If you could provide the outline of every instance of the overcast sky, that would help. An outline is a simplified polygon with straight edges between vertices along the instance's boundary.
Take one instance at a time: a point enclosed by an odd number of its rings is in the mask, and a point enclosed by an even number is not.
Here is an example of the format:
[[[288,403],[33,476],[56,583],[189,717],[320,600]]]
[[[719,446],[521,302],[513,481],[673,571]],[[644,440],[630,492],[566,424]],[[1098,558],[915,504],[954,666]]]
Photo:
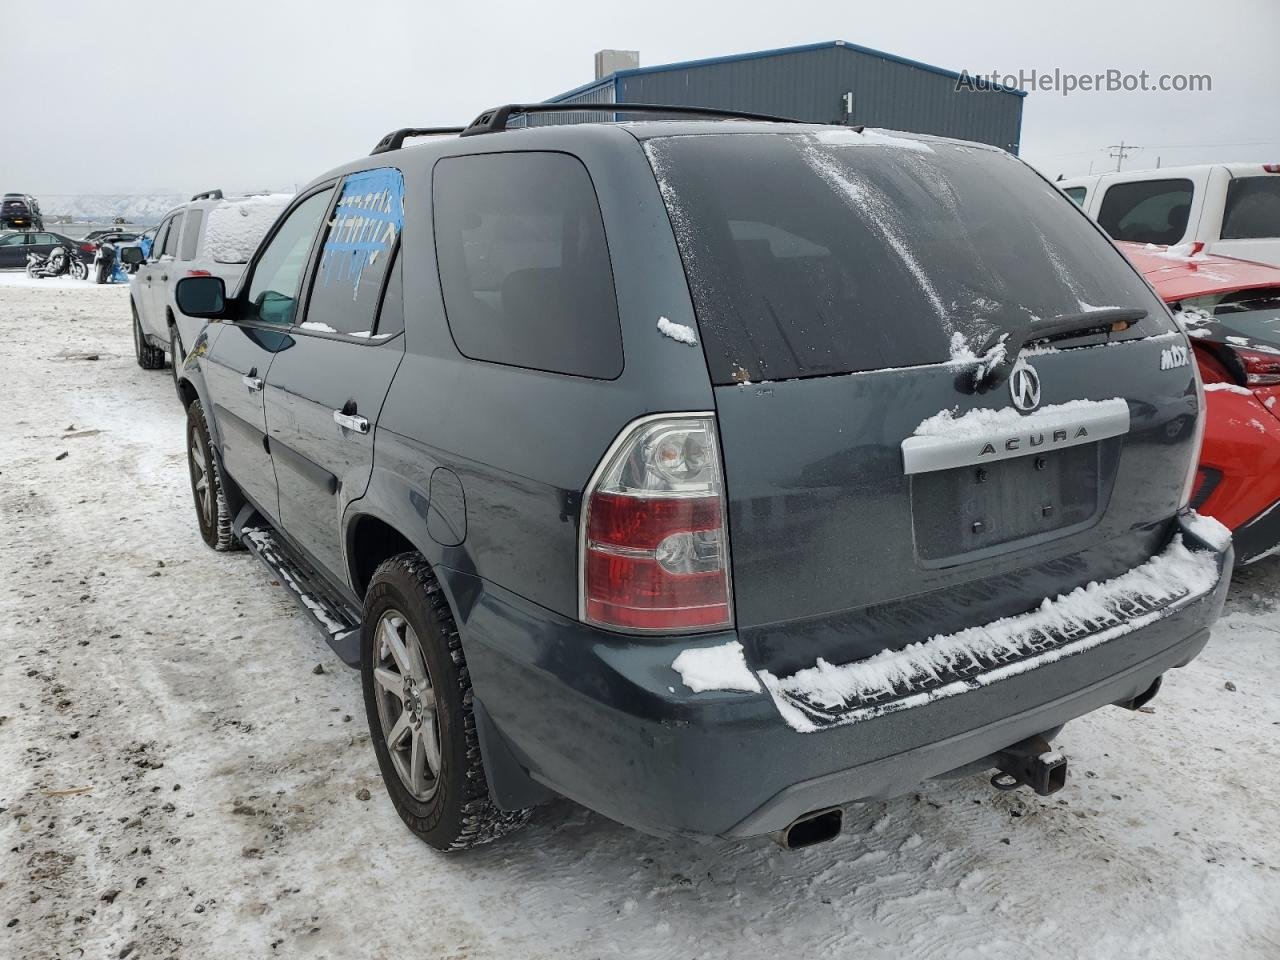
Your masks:
[[[1143,146],[1126,163],[1132,168],[1241,158],[1280,162],[1280,3],[1275,0],[1031,3],[787,1],[704,4],[647,0],[643,3],[403,2],[399,0],[130,3],[0,0],[0,33],[5,45],[6,136],[0,146],[0,188],[36,194],[190,192],[217,186],[237,191],[289,187],[370,149],[383,133],[400,126],[464,123],[493,103],[541,99],[592,79],[594,50],[604,47],[640,49],[642,66],[838,38],[948,68],[976,73],[1061,70],[1083,74],[1112,69],[1159,74],[1208,73],[1213,85],[1209,93],[1031,93],[1025,101],[1021,154],[1049,174],[1079,174],[1115,165],[1104,147],[1122,140]]]

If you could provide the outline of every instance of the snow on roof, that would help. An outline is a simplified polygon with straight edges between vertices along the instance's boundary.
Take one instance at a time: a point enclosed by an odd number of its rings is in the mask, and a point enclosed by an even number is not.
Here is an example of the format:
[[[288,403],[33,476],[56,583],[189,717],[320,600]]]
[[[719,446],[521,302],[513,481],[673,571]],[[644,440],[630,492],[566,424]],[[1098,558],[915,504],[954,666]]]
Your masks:
[[[293,198],[291,194],[269,194],[241,199],[229,200],[209,210],[205,236],[204,257],[223,263],[247,263],[258,244],[281,212]]]

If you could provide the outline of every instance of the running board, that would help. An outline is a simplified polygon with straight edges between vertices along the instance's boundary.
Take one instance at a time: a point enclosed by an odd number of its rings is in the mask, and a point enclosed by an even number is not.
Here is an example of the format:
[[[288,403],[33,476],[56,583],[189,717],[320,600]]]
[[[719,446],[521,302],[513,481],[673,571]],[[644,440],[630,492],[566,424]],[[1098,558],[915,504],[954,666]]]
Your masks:
[[[338,596],[319,573],[268,526],[244,526],[239,528],[239,536],[246,547],[272,572],[309,617],[323,633],[328,644],[347,666],[359,669],[361,616],[359,612]]]

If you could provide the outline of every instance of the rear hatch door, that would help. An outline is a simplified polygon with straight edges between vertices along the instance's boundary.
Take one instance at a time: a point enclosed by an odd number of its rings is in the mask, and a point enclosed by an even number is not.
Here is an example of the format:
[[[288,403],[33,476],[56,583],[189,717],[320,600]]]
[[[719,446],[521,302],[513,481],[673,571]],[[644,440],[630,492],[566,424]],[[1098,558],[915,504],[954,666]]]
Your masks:
[[[736,621],[756,665],[783,676],[822,659],[841,664],[1030,609],[1042,600],[1139,565],[1164,544],[1195,454],[1197,389],[1186,340],[1147,285],[1074,204],[1023,164],[997,150],[904,135],[836,130],[789,134],[739,134],[651,139],[645,145],[666,199],[685,265],[714,388],[725,467]],[[1124,329],[1101,327],[1024,350],[1008,376],[974,390],[978,375],[1030,326],[1112,308],[1132,309],[1146,318]]]

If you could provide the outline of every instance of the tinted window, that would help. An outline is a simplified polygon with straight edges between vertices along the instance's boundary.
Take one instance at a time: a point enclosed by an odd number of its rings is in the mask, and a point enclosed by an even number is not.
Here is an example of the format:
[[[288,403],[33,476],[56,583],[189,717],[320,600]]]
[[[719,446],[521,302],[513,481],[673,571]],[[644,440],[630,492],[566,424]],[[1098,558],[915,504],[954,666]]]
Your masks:
[[[948,361],[959,347],[977,351],[999,334],[1038,320],[1080,313],[1095,305],[1144,307],[1152,317],[1131,329],[1132,336],[1168,329],[1165,311],[1121,255],[1061,193],[1020,162],[1000,152],[948,143],[862,136],[851,131],[826,131],[816,134],[772,135],[740,134],[663,138],[645,143],[677,235],[712,377],[715,383],[805,377]]]
[[[32,235],[32,242],[39,244],[59,245],[63,243],[62,239],[55,235],[47,233],[41,233]]]
[[[1071,187],[1064,190],[1067,196],[1071,198],[1078,206],[1082,206],[1086,196],[1087,191],[1085,187]]]
[[[404,331],[404,310],[402,272],[402,258],[397,250],[391,271],[389,275],[380,310],[376,331],[377,336],[390,336]]]
[[[1228,185],[1221,239],[1248,239],[1280,237],[1280,175],[1273,175],[1234,178]]]
[[[162,245],[161,255],[164,256],[176,257],[179,245],[179,238],[184,217],[179,213],[170,223],[166,236]]]
[[[350,174],[343,182],[336,206],[327,226],[307,307],[304,328],[369,337],[372,333],[385,279],[403,222],[403,179],[399,171],[390,167]]]
[[[622,371],[622,347],[613,279],[599,206],[588,172],[576,158],[556,153],[513,153],[443,159],[436,165],[433,183],[435,234],[441,281],[450,330],[461,353],[471,358],[559,373],[609,379]]]
[[[266,246],[254,267],[243,315],[244,319],[276,324],[291,325],[294,321],[303,272],[322,219],[327,211],[333,191],[330,187],[308,197],[292,210]]]
[[[24,245],[24,234],[12,234],[6,236],[0,237],[0,246],[13,246]]]
[[[1116,240],[1160,244],[1175,244],[1181,241],[1186,230],[1193,194],[1193,182],[1184,178],[1116,184],[1106,190],[1098,216],[1098,223]]]
[[[193,209],[187,212],[185,220],[185,228],[182,239],[180,256],[181,260],[190,260],[194,258],[204,218],[204,211],[200,209]]]

